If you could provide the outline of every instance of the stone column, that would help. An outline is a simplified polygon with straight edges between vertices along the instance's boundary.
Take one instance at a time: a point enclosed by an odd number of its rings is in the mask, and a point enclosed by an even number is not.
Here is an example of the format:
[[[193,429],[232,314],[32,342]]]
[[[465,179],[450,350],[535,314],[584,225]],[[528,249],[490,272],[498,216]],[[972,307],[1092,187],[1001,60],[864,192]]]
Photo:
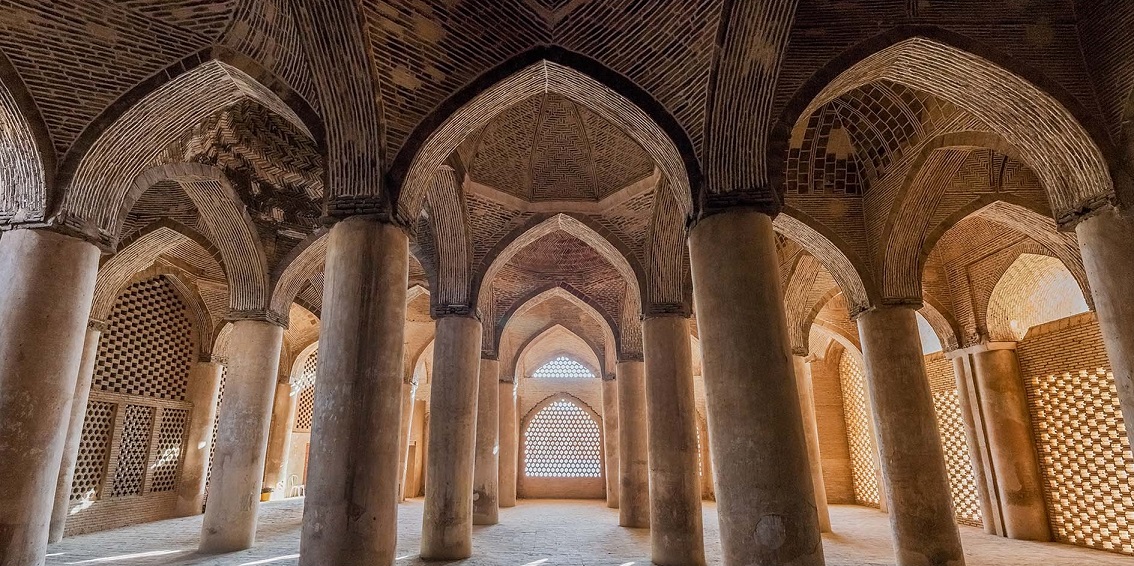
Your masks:
[[[218,404],[223,366],[219,363],[200,361],[190,366],[186,395],[186,400],[192,404],[186,431],[185,442],[186,448],[183,455],[181,476],[178,488],[175,510],[176,516],[188,516],[202,513],[209,462],[209,456],[212,449],[212,438]]]
[[[689,246],[706,394],[707,414],[715,479],[723,562],[727,566],[747,564],[809,566],[823,565],[824,560],[799,401],[792,365],[771,217],[759,212],[745,209],[726,211],[703,218],[690,232]]]
[[[973,353],[973,366],[980,398],[980,408],[989,446],[990,462],[995,483],[996,495],[995,500],[1004,524],[1004,535],[1010,538],[1045,542],[1051,539],[1040,467],[1035,447],[1025,389],[1014,343],[990,343],[982,349]]]
[[[875,424],[898,566],[964,565],[964,557],[954,514],[951,494],[936,416],[925,368],[914,308],[907,305],[877,307],[858,316],[858,321]]]
[[[978,501],[981,511],[983,529],[988,534],[1004,536],[998,507],[991,503],[991,494],[995,489],[990,473],[990,466],[985,465],[988,457],[984,433],[984,427],[972,364],[971,355],[963,350],[955,350],[947,354],[952,360],[963,424],[965,430],[966,444],[977,490]]]
[[[616,364],[616,381],[618,393],[619,439],[619,525],[624,527],[645,528],[650,527],[649,475],[646,401],[645,397],[644,364],[640,361],[623,361]]]
[[[292,431],[297,408],[297,398],[291,387],[290,380],[285,376],[282,381],[277,382],[272,410],[271,422],[269,431],[265,465],[263,476],[263,488],[272,489],[271,499],[276,500],[286,498],[286,471]]]
[[[696,410],[692,372],[692,359],[688,319],[676,316],[649,317],[643,321],[644,358],[648,423],[648,444],[651,550],[652,562],[660,566],[705,565],[701,505],[701,495],[697,458]]]
[[[824,482],[817,424],[810,363],[803,356],[793,355],[793,365],[800,402],[808,453],[808,463],[814,488],[816,509],[819,521],[821,532],[831,532],[831,525]]]
[[[602,420],[603,422],[604,472],[606,476],[606,502],[608,508],[618,508],[619,496],[619,473],[618,410],[617,383],[613,374],[603,377],[601,393],[603,408]]]
[[[93,297],[100,250],[85,241],[47,231],[26,229],[7,232],[0,240],[0,312],[4,330],[0,332],[0,440],[0,478],[5,478],[0,500],[0,565],[43,565],[60,468]]]
[[[55,497],[50,524],[48,542],[53,543],[62,540],[68,515],[74,472],[82,436],[82,432],[97,356],[98,343],[105,326],[103,322],[91,320],[88,324],[75,388],[71,406],[66,439],[55,491]]]
[[[498,407],[499,399],[499,365],[497,360],[481,357],[480,367],[476,427],[473,493],[473,525],[492,525],[498,523],[499,448],[498,439],[499,415]]]
[[[434,353],[434,370],[431,388],[431,420],[421,547],[421,558],[429,560],[455,560],[471,557],[473,477],[482,330],[481,323],[474,318],[462,316],[446,316],[437,320]]]
[[[518,435],[518,427],[516,385],[512,380],[501,380],[498,386],[499,392],[499,427],[500,445],[499,468],[499,507],[515,507],[517,498]]]
[[[254,544],[270,421],[283,337],[283,328],[272,323],[253,320],[239,320],[235,322],[229,345],[229,360],[224,402],[220,409],[217,438],[213,456],[213,471],[210,483],[210,494],[204,515],[199,551],[207,554],[232,552],[249,548]]]
[[[709,435],[704,423],[702,421],[699,437],[699,441],[701,445],[701,467],[702,499],[715,500],[715,494],[713,482],[713,473],[711,452],[709,442]]]
[[[1094,304],[1118,393],[1128,437],[1134,442],[1134,297],[1130,292],[1134,287],[1134,225],[1134,214],[1129,210],[1107,206],[1104,210],[1076,225],[1076,233]]]
[[[399,440],[397,434],[401,416],[406,295],[408,276],[408,239],[399,227],[356,216],[336,223],[328,236],[319,356],[301,540],[300,565],[309,566],[336,564],[391,564],[395,559]]]
[[[417,383],[411,380],[402,384],[402,403],[399,432],[399,453],[398,476],[399,480],[398,491],[398,503],[404,502],[406,498],[406,487],[409,482],[409,471],[411,464],[408,460],[408,454],[412,432],[412,424],[414,416],[414,408],[416,397]]]

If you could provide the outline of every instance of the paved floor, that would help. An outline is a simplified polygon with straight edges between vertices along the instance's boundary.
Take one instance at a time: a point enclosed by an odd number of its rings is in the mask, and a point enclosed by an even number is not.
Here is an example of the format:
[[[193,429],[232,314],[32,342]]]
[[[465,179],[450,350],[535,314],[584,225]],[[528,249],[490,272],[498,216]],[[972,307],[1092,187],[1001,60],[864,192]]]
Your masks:
[[[454,563],[471,566],[548,566],[561,565],[648,566],[649,531],[618,528],[617,512],[596,501],[527,501],[514,508],[501,510],[501,525],[476,528],[474,535],[475,558]],[[200,517],[176,519],[68,538],[49,547],[48,566],[79,564],[143,566],[160,565],[290,566],[297,564],[298,540],[302,509],[301,498],[263,504],[256,547],[247,551],[217,556],[201,556],[194,553],[201,522]],[[1134,558],[1062,545],[1021,542],[988,536],[977,529],[961,527],[968,566],[1004,566],[1040,564],[1047,566],[1115,565],[1132,566]],[[827,565],[894,565],[886,516],[875,510],[850,506],[834,506],[831,510],[835,533],[823,536]],[[427,564],[417,558],[422,510],[421,500],[408,502],[400,507],[398,566]],[[704,505],[706,547],[709,564],[719,564],[719,539],[715,504]]]

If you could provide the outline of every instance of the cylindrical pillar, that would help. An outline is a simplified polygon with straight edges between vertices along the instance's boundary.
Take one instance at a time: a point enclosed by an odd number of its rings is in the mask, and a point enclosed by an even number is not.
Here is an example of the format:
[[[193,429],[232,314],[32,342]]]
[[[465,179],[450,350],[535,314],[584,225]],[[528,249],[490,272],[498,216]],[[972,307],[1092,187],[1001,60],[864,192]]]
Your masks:
[[[374,220],[355,217],[336,223],[328,236],[319,355],[301,540],[300,565],[309,566],[336,564],[391,564],[395,559],[399,440],[398,435],[402,404],[404,332],[408,267],[408,239],[399,227]]]
[[[1076,226],[1077,237],[1095,308],[1118,394],[1127,434],[1134,445],[1134,297],[1129,291],[1134,288],[1134,230],[1134,215],[1130,210],[1109,207],[1084,221]]]
[[[206,554],[231,552],[249,548],[254,544],[270,421],[283,337],[283,328],[271,323],[252,320],[234,321],[229,347],[229,360],[225,391],[225,400],[220,409],[208,501],[204,514],[199,551]]]
[[[793,364],[800,404],[808,453],[808,463],[814,488],[816,509],[819,521],[821,532],[831,532],[831,525],[824,482],[817,424],[810,363],[801,356],[793,355]]]
[[[421,552],[422,559],[439,560],[456,560],[470,557],[472,553],[472,513],[473,477],[482,327],[479,321],[472,317],[449,316],[437,319],[434,352],[434,370],[431,388],[431,418]]]
[[[618,508],[619,494],[618,485],[619,487],[618,412],[617,383],[613,374],[608,377],[604,377],[601,390],[603,410],[602,419],[603,423],[604,471],[606,478],[606,502],[608,508]]]
[[[498,386],[499,392],[499,429],[500,445],[499,468],[499,507],[515,507],[517,498],[518,435],[518,426],[516,384],[510,380],[501,380]]]
[[[700,425],[699,440],[701,448],[701,459],[700,468],[702,488],[702,499],[706,499],[715,501],[715,494],[713,480],[713,473],[711,452],[708,431],[703,420]]]
[[[711,451],[714,468],[723,562],[727,566],[746,564],[809,566],[822,565],[824,560],[798,395],[791,361],[772,220],[763,213],[747,209],[727,211],[705,217],[690,231],[689,242],[695,304],[701,344]]]
[[[987,435],[997,492],[997,501],[1004,524],[1005,536],[1015,539],[1041,541],[1051,541],[1040,467],[1036,452],[1026,394],[1015,349],[999,348],[978,351],[973,354],[973,363]]]
[[[181,477],[178,487],[175,512],[178,517],[202,514],[213,432],[217,410],[223,365],[212,362],[196,362],[190,366],[186,395],[186,400],[191,403],[192,407],[186,429],[185,442],[186,448],[183,455]]]
[[[498,523],[499,447],[498,440],[499,418],[499,364],[497,360],[482,357],[480,364],[476,427],[473,493],[473,525],[492,525]]]
[[[618,393],[619,441],[619,525],[624,527],[645,528],[650,527],[650,514],[647,412],[645,395],[644,364],[639,361],[623,361],[616,364],[616,380]]]
[[[692,372],[692,359],[688,319],[676,316],[649,317],[643,321],[644,358],[648,423],[648,446],[651,543],[651,560],[658,566],[705,565],[701,505],[701,491],[697,466],[696,410]]]
[[[0,565],[43,565],[59,473],[92,302],[100,252],[94,245],[78,239],[42,230],[13,230],[0,237],[0,315],[5,329],[0,333],[0,439],[0,475],[4,483],[0,501]]]
[[[62,540],[68,515],[75,465],[77,460],[85,417],[97,355],[97,350],[104,323],[92,320],[88,323],[69,419],[69,424],[55,492],[55,498],[51,518],[48,541],[54,543]]]
[[[272,490],[270,499],[275,500],[286,498],[286,474],[288,455],[297,407],[297,398],[288,379],[277,383],[274,397],[263,478],[263,488]]]
[[[402,405],[399,432],[399,453],[398,476],[399,481],[398,490],[398,503],[402,502],[407,498],[406,487],[409,482],[409,469],[413,466],[408,460],[409,450],[417,388],[416,381],[403,382],[402,389]]]
[[[963,351],[954,351],[952,360],[963,424],[970,463],[972,467],[982,519],[982,525],[985,533],[995,535],[1003,535],[998,507],[992,504],[992,497],[990,492],[995,490],[991,475],[991,465],[986,465],[987,453],[987,445],[985,441],[984,428],[977,388],[972,369],[970,354]]]
[[[923,354],[913,306],[900,305],[879,307],[859,315],[858,322],[881,461],[898,566],[964,565],[964,557],[958,530],[955,524],[951,493],[933,401],[925,371]]]

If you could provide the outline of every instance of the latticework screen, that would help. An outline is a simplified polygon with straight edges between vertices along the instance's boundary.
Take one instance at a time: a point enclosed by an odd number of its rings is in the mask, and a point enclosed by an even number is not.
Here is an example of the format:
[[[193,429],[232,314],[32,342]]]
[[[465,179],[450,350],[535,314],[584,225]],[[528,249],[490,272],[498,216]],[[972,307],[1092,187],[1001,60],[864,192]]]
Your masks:
[[[525,475],[529,477],[547,477],[560,478],[601,477],[601,442],[599,426],[588,412],[570,400],[562,399],[552,402],[541,409],[530,419],[524,440],[525,458]]]
[[[1026,385],[1047,493],[1049,517],[1056,539],[1064,542],[1134,555],[1134,462],[1125,430],[1113,374],[1104,367],[1026,378]]]
[[[140,495],[142,491],[148,459],[155,408],[150,406],[126,405],[124,425],[112,490],[112,496]]]
[[[877,472],[866,394],[865,370],[859,358],[848,351],[842,354],[839,364],[840,380],[842,388],[847,435],[851,458],[853,483],[855,499],[858,504],[876,507],[880,506],[880,497],[878,489]]]
[[[151,492],[171,491],[175,489],[181,454],[181,447],[188,418],[188,410],[180,409],[164,409],[161,424],[158,434],[157,451],[152,465],[153,477],[151,485]]]
[[[539,367],[532,375],[533,378],[595,378],[594,373],[584,365],[566,356],[558,356]]]
[[[958,523],[978,527],[983,525],[979,498],[968,450],[958,393],[954,384],[952,389],[933,393],[933,399],[952,492],[955,515]]]
[[[97,361],[93,378],[93,389],[116,393],[180,401],[184,400],[189,370],[194,351],[191,323],[184,304],[173,287],[161,275],[153,278],[131,284],[117,297],[108,321],[108,325],[99,342]]]
[[[112,403],[93,401],[88,402],[74,475],[70,500],[74,502],[83,501],[90,501],[98,498],[105,474],[115,413],[116,405]]]
[[[219,427],[220,409],[223,397],[227,376],[227,364],[221,367],[222,369],[218,394],[216,415],[214,418],[209,457],[209,462],[206,477],[205,498],[207,501],[209,482],[210,484],[212,474],[217,438]]]
[[[316,348],[304,363],[300,382],[295,385],[299,391],[297,401],[296,418],[294,430],[301,432],[309,432],[312,426],[314,413],[315,380],[317,372],[318,358],[318,351]]]

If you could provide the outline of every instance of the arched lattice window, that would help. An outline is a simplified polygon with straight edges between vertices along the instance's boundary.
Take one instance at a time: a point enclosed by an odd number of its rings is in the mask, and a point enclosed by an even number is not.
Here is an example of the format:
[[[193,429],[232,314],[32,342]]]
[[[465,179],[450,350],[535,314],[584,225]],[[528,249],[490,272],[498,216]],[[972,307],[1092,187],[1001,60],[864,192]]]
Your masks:
[[[531,374],[533,378],[595,378],[594,373],[584,365],[566,356],[559,356],[547,362]]]
[[[529,477],[578,478],[601,478],[601,444],[599,427],[590,414],[580,406],[568,399],[557,399],[539,410],[530,420],[525,436],[525,475]]]

